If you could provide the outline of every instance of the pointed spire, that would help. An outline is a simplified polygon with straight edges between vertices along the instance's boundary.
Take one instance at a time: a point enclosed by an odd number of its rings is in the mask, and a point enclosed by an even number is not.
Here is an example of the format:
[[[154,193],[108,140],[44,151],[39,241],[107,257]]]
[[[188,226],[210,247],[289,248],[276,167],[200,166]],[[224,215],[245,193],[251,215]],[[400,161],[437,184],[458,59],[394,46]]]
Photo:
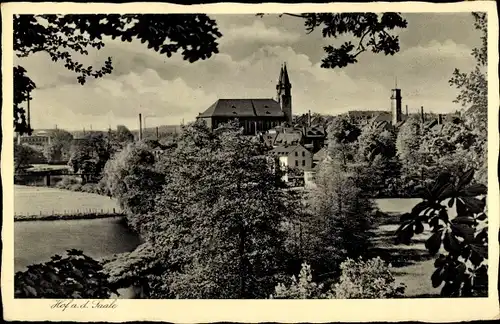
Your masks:
[[[395,76],[395,89],[398,89],[397,84],[397,76]]]
[[[284,86],[285,84],[285,86],[290,84],[289,78],[286,65],[286,61],[283,65],[282,72],[283,70],[282,77],[281,76],[280,80]]]

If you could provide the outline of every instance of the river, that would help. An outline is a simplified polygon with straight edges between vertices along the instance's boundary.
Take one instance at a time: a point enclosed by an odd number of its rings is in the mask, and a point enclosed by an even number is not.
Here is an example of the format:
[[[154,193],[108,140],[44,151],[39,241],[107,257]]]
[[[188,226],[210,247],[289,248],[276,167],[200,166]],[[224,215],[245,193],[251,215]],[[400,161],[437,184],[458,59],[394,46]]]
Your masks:
[[[69,249],[76,249],[81,250],[86,254],[96,259],[110,256],[114,254],[132,251],[139,245],[139,238],[125,227],[119,218],[106,218],[102,219],[77,220],[51,221],[34,221],[14,222],[15,271],[20,271],[25,270],[27,265],[49,261],[51,256],[58,254],[62,254]]]

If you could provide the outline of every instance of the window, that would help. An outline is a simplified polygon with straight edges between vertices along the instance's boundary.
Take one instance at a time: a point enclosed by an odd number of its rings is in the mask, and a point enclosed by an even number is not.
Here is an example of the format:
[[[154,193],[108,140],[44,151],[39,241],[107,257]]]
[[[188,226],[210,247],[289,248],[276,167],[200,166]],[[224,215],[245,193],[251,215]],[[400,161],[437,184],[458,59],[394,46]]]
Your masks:
[[[305,166],[305,162],[307,161],[303,160],[302,161],[302,166]]]
[[[305,157],[305,152],[303,150],[302,155],[302,157]]]
[[[298,166],[298,160],[295,160],[295,166]]]
[[[295,156],[298,156],[298,152],[295,152]]]

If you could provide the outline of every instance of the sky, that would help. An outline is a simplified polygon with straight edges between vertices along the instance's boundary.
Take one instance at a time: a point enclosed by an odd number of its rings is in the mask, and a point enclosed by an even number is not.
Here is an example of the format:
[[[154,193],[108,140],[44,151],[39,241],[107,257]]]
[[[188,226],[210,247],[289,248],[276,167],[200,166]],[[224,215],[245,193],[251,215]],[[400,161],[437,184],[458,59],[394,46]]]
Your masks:
[[[149,49],[138,41],[123,43],[118,40],[106,40],[106,46],[100,50],[91,51],[87,57],[82,58],[82,63],[100,67],[108,56],[113,58],[114,72],[102,78],[89,80],[84,86],[78,84],[74,73],[66,70],[61,62],[53,63],[45,52],[25,58],[15,58],[15,63],[24,66],[37,86],[31,104],[31,121],[34,128],[62,128],[70,130],[114,128],[118,125],[124,125],[131,129],[138,129],[138,113],[146,117],[146,126],[173,125],[190,122],[219,98],[275,98],[275,88],[282,63],[286,62],[292,87],[293,114],[312,112],[334,115],[352,110],[390,110],[390,95],[396,79],[398,87],[402,89],[403,106],[408,105],[410,112],[417,112],[422,105],[426,111],[447,113],[461,108],[452,102],[458,93],[447,83],[455,68],[469,71],[475,65],[470,51],[479,44],[479,34],[473,27],[473,17],[468,13],[402,13],[408,24],[407,29],[398,29],[401,51],[393,56],[365,52],[358,57],[358,63],[339,69],[324,69],[319,66],[324,55],[323,45],[338,44],[339,40],[322,37],[320,31],[307,35],[301,18],[272,15],[261,17],[250,15],[211,15],[216,21],[223,36],[219,41],[219,53],[207,60],[191,63],[182,60],[180,54],[168,58]]]

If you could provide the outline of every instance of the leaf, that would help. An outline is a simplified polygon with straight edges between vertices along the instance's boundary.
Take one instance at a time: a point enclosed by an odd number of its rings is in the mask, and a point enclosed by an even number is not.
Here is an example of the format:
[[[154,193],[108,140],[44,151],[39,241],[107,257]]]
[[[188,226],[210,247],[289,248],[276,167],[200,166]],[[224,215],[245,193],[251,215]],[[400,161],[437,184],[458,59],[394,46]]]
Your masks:
[[[425,242],[425,246],[432,255],[436,254],[439,250],[441,246],[442,239],[442,235],[441,231],[440,231],[433,233],[429,239]]]
[[[460,252],[460,243],[457,239],[453,234],[452,232],[446,232],[444,236],[443,242],[443,246],[445,250],[452,254],[456,254]]]
[[[466,171],[460,178],[457,185],[458,190],[461,190],[464,186],[468,185],[473,178],[474,173],[474,169],[469,169],[471,170]]]
[[[452,220],[451,222],[455,224],[460,224],[473,225],[475,224],[475,220],[474,217],[470,216],[458,216],[453,219]]]
[[[419,234],[423,233],[424,229],[423,223],[419,221],[418,220],[415,224],[415,234]]]
[[[451,208],[452,208],[455,200],[456,199],[452,197],[449,201],[448,203],[448,207]]]
[[[424,201],[420,202],[412,208],[411,214],[415,217],[419,216],[421,212],[428,208],[429,204],[427,201]]]
[[[444,172],[439,175],[435,182],[433,187],[431,191],[431,194],[434,199],[437,199],[439,196],[443,194],[443,193],[450,184],[449,182],[451,178],[450,174],[446,172]]]
[[[442,284],[443,280],[443,268],[439,268],[435,270],[431,277],[431,280],[433,288],[437,288],[438,287]]]
[[[470,224],[460,223],[456,223],[458,224],[452,224],[451,227],[453,232],[459,236],[463,238],[468,242],[472,241],[474,239],[474,235],[475,231],[473,227],[470,226]]]
[[[484,201],[473,197],[461,197],[461,199],[464,203],[465,206],[470,212],[475,213],[479,213],[484,211],[485,203]]]
[[[459,194],[461,196],[472,197],[476,197],[482,195],[486,195],[488,190],[488,189],[485,185],[481,184],[473,184],[468,187],[460,191]]]

